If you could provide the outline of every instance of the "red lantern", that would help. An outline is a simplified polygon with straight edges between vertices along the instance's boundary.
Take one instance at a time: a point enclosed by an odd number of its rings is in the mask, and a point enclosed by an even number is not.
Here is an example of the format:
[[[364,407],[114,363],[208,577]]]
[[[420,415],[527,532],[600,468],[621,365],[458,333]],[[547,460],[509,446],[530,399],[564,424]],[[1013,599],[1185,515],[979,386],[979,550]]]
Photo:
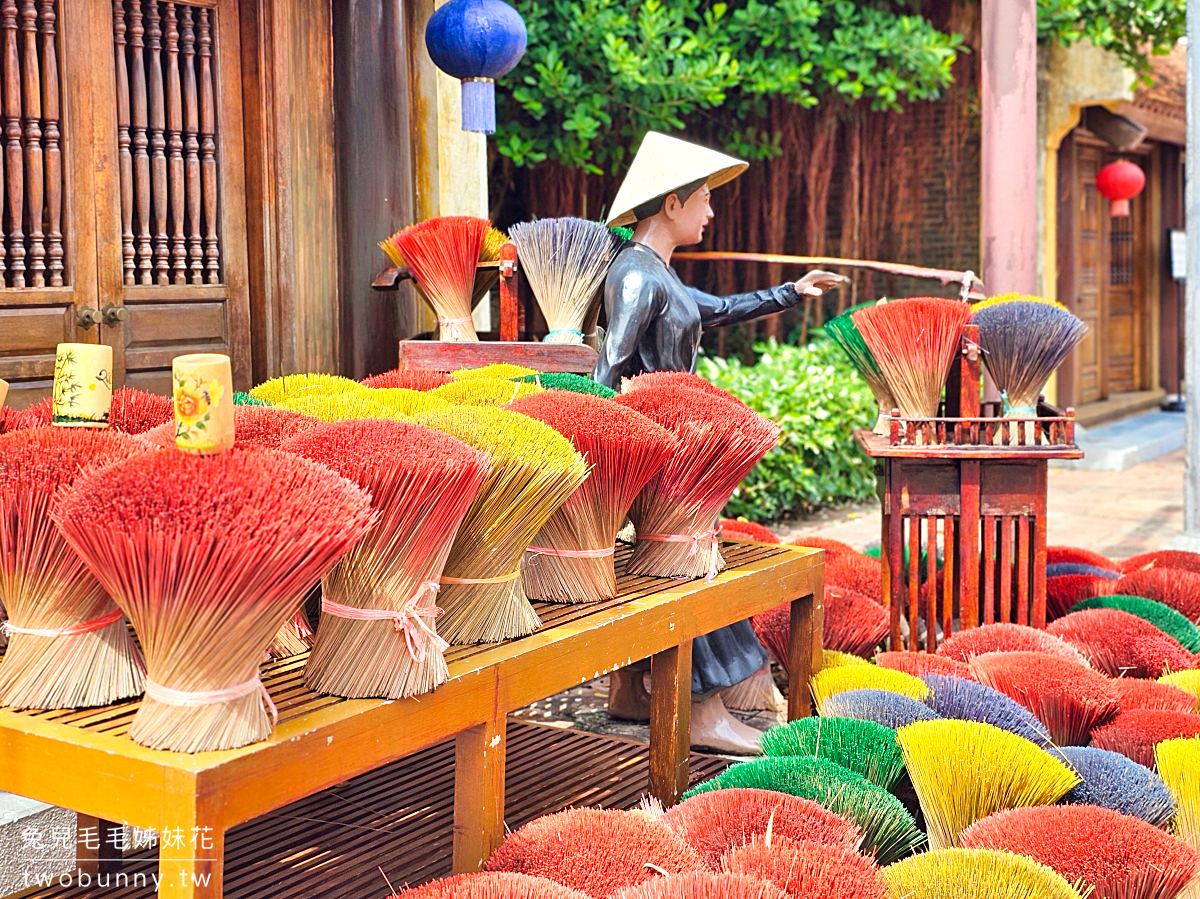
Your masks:
[[[1145,186],[1145,175],[1141,167],[1127,160],[1120,160],[1102,167],[1097,174],[1095,181],[1097,189],[1103,196],[1111,201],[1111,215],[1115,217],[1130,216],[1130,205],[1129,200],[1139,194]]]

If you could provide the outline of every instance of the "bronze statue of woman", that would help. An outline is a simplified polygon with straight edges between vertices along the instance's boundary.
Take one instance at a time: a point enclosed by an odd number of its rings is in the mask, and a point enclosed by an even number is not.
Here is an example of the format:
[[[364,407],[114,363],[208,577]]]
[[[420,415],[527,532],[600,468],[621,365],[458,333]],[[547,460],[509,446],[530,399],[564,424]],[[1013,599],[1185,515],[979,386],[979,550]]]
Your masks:
[[[684,285],[669,263],[676,247],[698,243],[713,216],[709,191],[737,177],[748,167],[745,162],[688,142],[650,131],[645,138],[617,194],[608,225],[633,225],[634,236],[620,249],[605,281],[604,298],[608,327],[593,374],[595,380],[619,391],[621,379],[650,371],[694,371],[703,328],[735,324],[791,308],[807,296],[817,296],[848,279],[825,271],[811,271],[796,282],[743,294],[719,298]],[[777,695],[771,678],[767,653],[747,620],[693,640],[692,744],[735,753],[758,753],[760,732],[730,716],[722,697],[738,684],[739,704],[768,708]],[[643,685],[642,666],[633,666],[610,675],[609,712],[615,717],[639,720],[649,718],[649,698]]]

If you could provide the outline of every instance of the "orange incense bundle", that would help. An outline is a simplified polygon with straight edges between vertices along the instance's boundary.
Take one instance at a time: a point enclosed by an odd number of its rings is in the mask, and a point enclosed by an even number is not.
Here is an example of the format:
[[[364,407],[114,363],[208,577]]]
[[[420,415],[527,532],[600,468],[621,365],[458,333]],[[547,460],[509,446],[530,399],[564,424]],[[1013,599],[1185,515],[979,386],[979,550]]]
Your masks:
[[[426,391],[450,382],[451,378],[444,372],[418,369],[394,369],[387,372],[362,379],[360,383],[364,386],[377,389],[396,388]]]
[[[1081,652],[1061,638],[1029,626],[1007,623],[996,623],[965,629],[948,637],[935,651],[938,655],[968,663],[972,657],[997,652],[1030,652],[1051,655],[1086,666],[1088,662]]]
[[[672,434],[636,411],[606,399],[570,391],[551,390],[516,400],[507,408],[548,424],[568,439],[590,467],[587,479],[548,520],[525,553],[523,567],[524,590],[529,598],[569,603],[598,601],[616,596],[616,576],[613,557],[616,534],[624,524],[630,507],[646,483],[659,471],[678,446]]]
[[[277,629],[295,613],[301,595],[365,533],[372,521],[370,499],[364,491],[321,465],[278,450],[245,447],[206,457],[165,449],[142,454],[84,475],[57,496],[50,514],[69,544],[76,550],[138,631],[146,657],[145,697],[129,728],[132,740],[152,748],[190,752],[235,748],[267,737],[272,724],[267,708],[273,708],[258,675],[258,664]]]
[[[1108,592],[1117,594],[1143,597],[1155,600],[1178,611],[1194,623],[1200,623],[1200,573],[1177,568],[1152,567],[1127,574],[1120,578]]]
[[[1181,644],[1145,619],[1119,609],[1099,608],[1073,612],[1049,624],[1047,632],[1064,639],[1083,653],[1092,667],[1112,677],[1158,678],[1165,672],[1196,668],[1196,659]]]
[[[125,387],[113,392],[109,416],[109,428],[135,435],[142,434],[167,422],[173,421],[174,413],[174,406],[171,398],[132,388]]]
[[[490,224],[486,219],[467,216],[445,216],[417,223],[384,241],[398,251],[421,291],[437,315],[440,339],[452,341],[478,341],[471,317],[471,311],[478,261]]]
[[[143,665],[120,610],[51,522],[48,513],[54,494],[89,470],[138,453],[142,447],[134,438],[112,431],[77,428],[38,428],[17,431],[0,437],[0,600],[10,620],[3,626],[11,641],[0,665],[0,705],[21,708],[52,709],[103,705],[141,693]]]
[[[1034,714],[1046,727],[1057,745],[1086,745],[1091,730],[1111,719],[1118,707],[1109,685],[1109,679],[1082,664],[1037,652],[994,652],[972,658],[969,664],[976,679],[1010,697]]]
[[[715,577],[723,566],[715,526],[721,510],[737,487],[762,456],[777,444],[780,428],[729,396],[673,385],[659,387],[641,387],[617,397],[614,401],[640,412],[675,435],[679,447],[636,499],[629,513],[637,533],[637,543],[626,569],[632,574],[673,577]]]
[[[959,351],[963,329],[971,317],[972,309],[967,303],[929,296],[881,302],[853,313],[852,320],[877,363],[903,418],[928,418],[936,416],[943,387],[954,359]]]
[[[459,526],[491,465],[488,456],[451,437],[416,424],[369,419],[321,425],[285,442],[284,449],[323,464],[370,492],[377,519],[368,533],[323,579],[322,613],[313,650],[305,669],[305,682],[312,690],[353,698],[403,698],[431,691],[449,677],[442,653],[448,644],[437,635],[433,622],[439,611],[434,604],[442,569]]]
[[[865,596],[883,605],[885,601],[882,584],[882,566],[879,560],[858,551],[847,554],[839,554],[826,558],[825,569],[826,583],[850,590]]]

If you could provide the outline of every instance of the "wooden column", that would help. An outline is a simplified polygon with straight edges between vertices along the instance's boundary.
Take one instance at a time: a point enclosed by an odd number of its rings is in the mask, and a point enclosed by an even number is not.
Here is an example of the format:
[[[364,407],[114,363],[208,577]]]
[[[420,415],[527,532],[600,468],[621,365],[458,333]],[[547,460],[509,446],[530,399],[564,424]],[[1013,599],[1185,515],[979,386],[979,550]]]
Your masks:
[[[821,669],[823,645],[823,569],[822,573],[815,584],[813,593],[793,600],[790,609],[789,681],[788,690],[788,721],[806,717],[813,713],[810,686],[811,677]]]
[[[692,643],[690,638],[677,646],[651,656],[650,782],[650,791],[668,808],[679,800],[689,785],[690,727],[692,664]]]
[[[504,839],[505,764],[506,756],[506,716],[500,711],[494,720],[459,733],[455,739],[454,827],[453,844],[453,869],[456,874],[482,870],[484,863]]]

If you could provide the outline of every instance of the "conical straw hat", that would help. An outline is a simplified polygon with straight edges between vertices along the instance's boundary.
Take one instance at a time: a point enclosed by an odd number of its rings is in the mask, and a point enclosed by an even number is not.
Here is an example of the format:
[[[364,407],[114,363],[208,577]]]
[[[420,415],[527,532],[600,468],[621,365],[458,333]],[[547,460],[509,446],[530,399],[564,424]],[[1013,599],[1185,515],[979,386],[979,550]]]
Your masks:
[[[660,133],[651,131],[647,133],[614,200],[608,226],[627,225],[637,221],[633,210],[645,203],[675,190],[703,179],[711,190],[737,177],[748,167],[747,163],[707,148]]]

